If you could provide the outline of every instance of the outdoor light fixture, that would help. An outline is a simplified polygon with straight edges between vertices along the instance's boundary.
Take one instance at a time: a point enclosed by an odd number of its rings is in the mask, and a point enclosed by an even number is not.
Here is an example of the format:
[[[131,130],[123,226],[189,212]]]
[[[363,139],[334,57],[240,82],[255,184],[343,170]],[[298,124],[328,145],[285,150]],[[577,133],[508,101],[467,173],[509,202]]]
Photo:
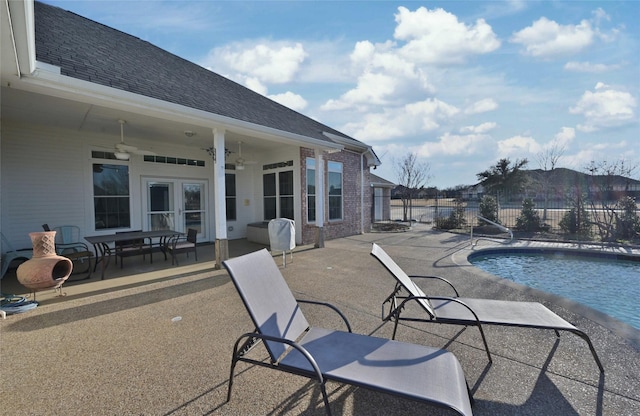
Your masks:
[[[126,152],[121,152],[117,151],[119,152],[114,152],[114,156],[119,160],[129,160],[130,158],[130,154]]]
[[[185,136],[189,138],[190,138],[196,135],[197,134],[193,131],[189,130],[185,130],[184,133]]]

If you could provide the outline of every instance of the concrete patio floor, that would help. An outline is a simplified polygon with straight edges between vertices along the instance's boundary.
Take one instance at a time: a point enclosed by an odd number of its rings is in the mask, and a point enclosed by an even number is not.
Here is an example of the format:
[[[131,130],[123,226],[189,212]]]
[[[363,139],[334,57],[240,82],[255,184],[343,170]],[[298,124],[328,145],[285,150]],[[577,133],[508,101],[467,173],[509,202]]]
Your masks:
[[[181,266],[173,267],[158,255],[153,265],[128,259],[123,270],[111,265],[104,281],[96,274],[89,280],[63,285],[64,298],[50,291],[37,293],[40,306],[31,311],[0,320],[0,399],[3,414],[20,415],[244,415],[325,414],[319,390],[308,379],[239,363],[231,401],[225,404],[232,347],[236,337],[254,328],[225,270],[213,270],[213,246],[198,247],[199,262],[181,257]],[[378,243],[410,274],[437,274],[451,280],[464,296],[541,302],[589,335],[606,370],[602,376],[584,340],[567,333],[557,339],[553,331],[485,326],[494,362],[489,366],[477,329],[416,323],[399,328],[398,339],[447,349],[457,355],[475,399],[474,415],[640,415],[640,332],[571,303],[495,278],[469,265],[465,260],[470,248],[468,236],[441,233],[420,225],[407,233],[387,234],[373,233],[327,241],[325,248],[299,247],[282,272],[296,297],[331,302],[345,312],[355,332],[389,338],[393,325],[381,323],[381,301],[393,290],[394,281],[369,253],[372,241]],[[452,414],[443,410],[359,388],[329,382],[328,387],[332,409],[335,415],[391,415]],[[342,329],[334,314],[322,308],[302,305],[311,325]],[[231,256],[264,247],[243,242],[231,243]],[[1,281],[4,294],[17,285],[9,274]],[[261,345],[251,354],[267,358]],[[277,254],[274,259],[281,267],[283,259]]]

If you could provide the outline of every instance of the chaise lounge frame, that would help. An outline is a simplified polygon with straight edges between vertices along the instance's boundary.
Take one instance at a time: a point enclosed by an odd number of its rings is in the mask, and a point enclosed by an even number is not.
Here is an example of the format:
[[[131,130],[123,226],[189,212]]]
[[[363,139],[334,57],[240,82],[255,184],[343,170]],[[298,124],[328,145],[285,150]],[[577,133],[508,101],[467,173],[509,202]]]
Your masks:
[[[560,331],[566,331],[577,335],[587,343],[600,372],[604,373],[604,368],[588,335],[550,310],[539,302],[509,301],[460,297],[458,292],[453,284],[444,278],[437,276],[407,275],[393,259],[378,245],[373,243],[371,253],[390,273],[396,280],[396,285],[392,293],[382,302],[382,321],[394,321],[392,339],[395,339],[399,322],[403,321],[437,323],[470,326],[478,327],[489,361],[493,361],[482,325],[495,325],[555,330],[556,337],[560,337]],[[455,293],[455,297],[433,296],[428,296],[411,280],[415,278],[435,279],[447,284]],[[427,317],[413,317],[401,316],[407,304],[412,303],[418,303],[426,313]],[[389,312],[385,314],[385,307],[386,303],[390,303]],[[409,296],[401,296],[404,290]]]
[[[332,415],[325,384],[329,380],[361,387],[452,410],[462,415],[471,415],[471,396],[459,362],[452,353],[439,349],[353,333],[345,316],[335,307],[327,303],[311,301],[296,301],[273,259],[265,249],[223,262],[255,326],[255,331],[241,335],[234,344],[228,387],[227,403],[231,398],[235,368],[238,361],[278,370],[315,380],[321,391],[326,413]],[[327,306],[340,315],[348,331],[333,330],[311,326],[303,315],[298,302]],[[264,345],[269,355],[269,361],[256,360],[248,356],[249,351],[258,344]]]

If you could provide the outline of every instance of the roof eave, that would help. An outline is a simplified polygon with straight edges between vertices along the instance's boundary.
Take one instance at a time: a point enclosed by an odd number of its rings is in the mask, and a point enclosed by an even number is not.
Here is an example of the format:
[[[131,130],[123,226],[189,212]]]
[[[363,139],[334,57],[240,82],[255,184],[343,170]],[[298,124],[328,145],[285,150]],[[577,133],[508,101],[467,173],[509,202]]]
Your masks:
[[[336,143],[346,146],[345,148],[359,152],[364,154],[367,160],[367,167],[377,166],[381,166],[381,162],[373,150],[371,146],[365,144],[354,139],[338,135],[326,131],[322,134]]]
[[[255,137],[326,151],[338,151],[345,149],[343,145],[252,123],[137,94],[66,76],[60,74],[59,69],[50,65],[42,65],[38,62],[38,66],[32,74],[23,77],[11,87],[31,92],[43,94],[71,100],[89,103],[178,122],[187,123],[203,127],[230,130]]]

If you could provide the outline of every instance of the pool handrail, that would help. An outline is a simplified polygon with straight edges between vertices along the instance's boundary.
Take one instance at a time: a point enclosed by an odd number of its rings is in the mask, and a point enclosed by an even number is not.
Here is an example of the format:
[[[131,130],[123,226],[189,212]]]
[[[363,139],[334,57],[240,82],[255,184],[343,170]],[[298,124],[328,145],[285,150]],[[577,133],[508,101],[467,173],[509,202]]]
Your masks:
[[[501,243],[503,244],[510,244],[513,240],[513,232],[508,228],[502,225],[488,219],[480,215],[476,215],[478,219],[486,222],[496,227],[502,231],[508,233],[510,237],[508,241],[506,242]],[[473,224],[471,227],[470,239],[472,248],[473,247],[475,247],[480,239],[479,237],[474,244],[473,239]],[[494,240],[489,240],[492,241]]]

